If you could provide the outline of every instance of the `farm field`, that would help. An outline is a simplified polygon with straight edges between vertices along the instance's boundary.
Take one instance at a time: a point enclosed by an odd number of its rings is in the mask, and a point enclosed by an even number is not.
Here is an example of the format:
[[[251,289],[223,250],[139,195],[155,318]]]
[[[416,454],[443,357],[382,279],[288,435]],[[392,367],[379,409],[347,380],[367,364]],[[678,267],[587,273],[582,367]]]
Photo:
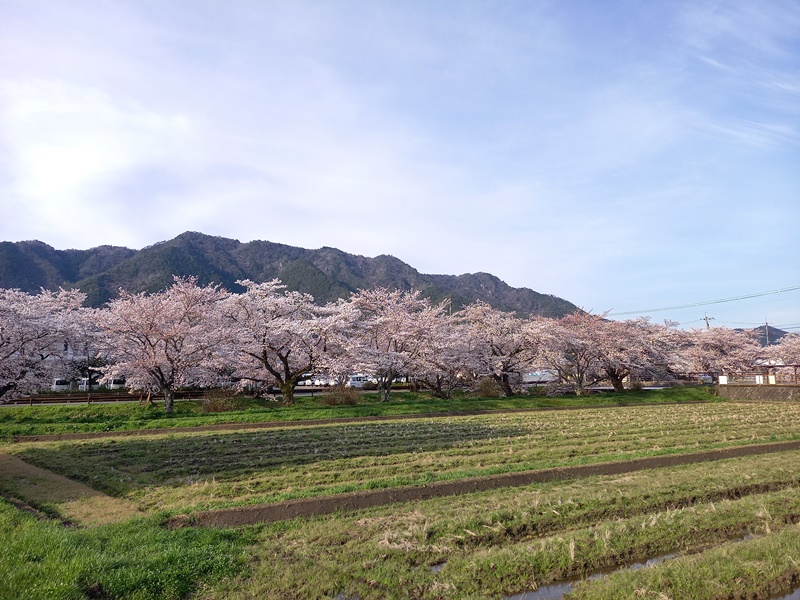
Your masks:
[[[528,471],[579,465],[594,465],[800,439],[800,404],[715,402],[702,404],[659,404],[559,411],[494,413],[372,422],[301,425],[265,430],[144,433],[122,438],[0,444],[0,492],[28,504],[0,503],[0,536],[20,546],[0,559],[0,597],[18,597],[35,573],[60,585],[41,597],[66,598],[98,597],[307,598],[502,598],[662,555],[679,554],[647,569],[625,570],[572,586],[570,598],[686,598],[769,597],[796,587],[800,549],[800,451],[793,450],[612,475],[575,478],[236,528],[163,527],[175,515],[190,522],[196,511],[274,503]],[[120,550],[116,561],[93,549],[101,538],[118,536],[121,530],[160,562],[161,575],[145,575],[135,549]],[[49,555],[61,548],[73,547],[82,539],[74,564],[68,568]],[[26,535],[55,540],[34,553]],[[188,569],[180,554],[191,554],[198,570]]]

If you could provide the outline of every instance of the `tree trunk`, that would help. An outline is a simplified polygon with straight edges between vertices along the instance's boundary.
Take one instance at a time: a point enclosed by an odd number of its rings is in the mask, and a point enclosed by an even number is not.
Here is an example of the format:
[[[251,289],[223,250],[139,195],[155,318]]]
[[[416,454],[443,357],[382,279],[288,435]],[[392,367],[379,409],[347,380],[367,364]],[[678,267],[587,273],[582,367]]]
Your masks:
[[[380,398],[381,402],[389,402],[392,383],[390,379],[388,382],[382,384],[379,388]]]
[[[624,390],[623,376],[616,372],[610,371],[608,373],[609,379],[616,393],[617,392],[623,392]]]
[[[0,387],[0,398],[1,398],[7,393],[15,389],[17,384],[15,383],[17,382],[10,382],[1,386]]]
[[[168,414],[172,413],[174,409],[174,390],[170,389],[165,389],[164,393],[165,403],[165,412]]]
[[[503,373],[500,375],[493,375],[493,377],[497,382],[501,388],[506,397],[510,397],[513,395],[513,391],[511,387],[510,380],[508,373]]]
[[[381,402],[389,402],[391,389],[396,373],[394,370],[388,369],[390,370],[383,371],[376,374],[377,384]]]
[[[282,392],[283,396],[283,400],[284,404],[288,405],[292,405],[295,403],[294,394],[295,384],[292,380],[280,383],[280,388]]]
[[[450,399],[451,395],[451,387],[448,385],[446,388],[442,377],[438,377],[432,382],[428,382],[428,386],[431,391],[431,395],[436,398],[443,399]]]

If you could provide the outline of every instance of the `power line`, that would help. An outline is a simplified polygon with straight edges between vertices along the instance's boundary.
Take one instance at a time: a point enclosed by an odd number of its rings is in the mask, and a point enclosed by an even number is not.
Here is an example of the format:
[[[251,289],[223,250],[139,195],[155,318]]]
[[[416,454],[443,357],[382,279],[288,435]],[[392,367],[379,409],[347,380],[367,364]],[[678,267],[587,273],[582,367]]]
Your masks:
[[[791,291],[800,290],[800,285],[792,287],[740,296],[729,298],[679,305],[622,312],[610,313],[606,316],[640,315],[646,313],[669,311],[730,302],[759,297]]]

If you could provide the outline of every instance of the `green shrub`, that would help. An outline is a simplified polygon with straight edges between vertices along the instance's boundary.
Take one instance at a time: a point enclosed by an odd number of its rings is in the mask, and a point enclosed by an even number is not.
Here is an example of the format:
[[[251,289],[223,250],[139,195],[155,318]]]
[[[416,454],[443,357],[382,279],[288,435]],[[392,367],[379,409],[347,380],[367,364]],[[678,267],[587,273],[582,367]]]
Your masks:
[[[234,393],[218,390],[212,395],[206,398],[202,399],[200,405],[202,412],[207,413],[216,413],[236,411],[242,408],[240,400],[236,397]]]
[[[477,397],[484,398],[499,398],[504,396],[503,390],[497,382],[492,377],[483,377],[476,382],[473,392]]]
[[[527,390],[527,395],[533,397],[545,397],[548,395],[547,391],[547,387],[544,385],[531,385]]]
[[[354,388],[341,385],[333,386],[330,391],[326,393],[321,397],[320,402],[325,406],[348,405],[356,405],[361,394]]]

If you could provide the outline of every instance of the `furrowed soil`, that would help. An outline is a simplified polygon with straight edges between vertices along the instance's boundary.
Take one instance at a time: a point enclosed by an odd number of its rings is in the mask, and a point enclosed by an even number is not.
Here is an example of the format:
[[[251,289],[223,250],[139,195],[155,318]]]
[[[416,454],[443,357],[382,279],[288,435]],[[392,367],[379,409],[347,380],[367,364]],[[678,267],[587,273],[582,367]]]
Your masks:
[[[398,598],[440,599],[503,598],[549,584],[666,555],[671,559],[635,573],[615,572],[601,581],[579,582],[572,596],[594,600],[624,598],[672,599],[765,598],[792,589],[800,547],[800,404],[725,404],[587,409],[580,410],[495,412],[486,415],[419,417],[271,424],[266,431],[252,430],[245,424],[180,431],[122,433],[114,436],[26,440],[4,446],[0,455],[0,490],[80,525],[130,519],[130,515],[148,513],[153,526],[168,535],[248,535],[247,572],[198,591],[196,598]],[[128,513],[99,518],[83,505],[83,515],[70,503],[95,498],[122,502]]]
[[[10,451],[27,462],[79,481],[112,496],[137,502],[143,511],[164,510],[190,514],[175,520],[225,526],[279,520],[526,485],[548,481],[608,475],[798,449],[800,441],[790,413],[777,420],[776,406],[706,404],[698,405],[590,409],[541,413],[512,411],[483,416],[420,418],[335,424],[283,423],[267,431],[213,433],[201,428],[190,433],[172,431],[159,435],[145,429],[140,437],[52,441],[50,437],[11,445]],[[769,444],[757,443],[771,439],[786,440]],[[792,413],[784,404],[779,412]]]
[[[556,480],[564,480],[623,474],[638,471],[795,450],[800,450],[800,440],[780,443],[754,445],[688,454],[652,457],[634,460],[581,466],[557,468],[527,472],[431,483],[423,485],[321,497],[255,506],[239,507],[198,512],[174,517],[167,522],[171,526],[189,525],[227,527],[308,517],[342,511],[356,511],[389,504],[473,493],[508,487],[515,487]],[[719,499],[734,498],[754,492],[767,491],[769,486],[753,486],[753,489],[738,489],[726,491]]]
[[[779,591],[778,581],[791,565],[800,537],[796,523],[800,509],[798,451],[781,454],[739,458],[712,464],[697,464],[626,474],[546,483],[369,509],[358,513],[348,513],[263,525],[259,541],[254,547],[254,573],[207,597],[220,598],[419,598],[502,598],[575,576],[581,576],[677,552],[683,555],[656,569],[643,569],[632,583],[618,582],[630,574],[614,574],[608,582],[581,584],[579,597],[593,600],[626,598],[717,599],[747,589],[747,598],[767,598],[765,590]],[[728,567],[730,576],[714,583],[721,564]],[[707,558],[708,548],[720,551]]]

